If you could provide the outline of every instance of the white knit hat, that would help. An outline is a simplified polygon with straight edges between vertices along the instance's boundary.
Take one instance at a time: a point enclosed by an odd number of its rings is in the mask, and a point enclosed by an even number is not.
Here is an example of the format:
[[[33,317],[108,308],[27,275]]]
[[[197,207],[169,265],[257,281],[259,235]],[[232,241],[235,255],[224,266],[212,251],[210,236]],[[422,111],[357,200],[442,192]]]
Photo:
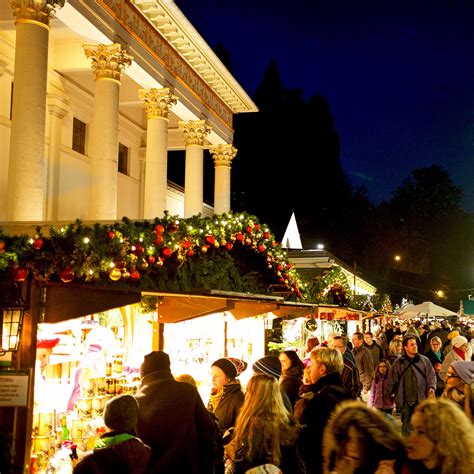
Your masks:
[[[468,340],[463,336],[459,335],[452,339],[452,343],[453,347],[459,348],[465,344],[469,343],[468,342]]]

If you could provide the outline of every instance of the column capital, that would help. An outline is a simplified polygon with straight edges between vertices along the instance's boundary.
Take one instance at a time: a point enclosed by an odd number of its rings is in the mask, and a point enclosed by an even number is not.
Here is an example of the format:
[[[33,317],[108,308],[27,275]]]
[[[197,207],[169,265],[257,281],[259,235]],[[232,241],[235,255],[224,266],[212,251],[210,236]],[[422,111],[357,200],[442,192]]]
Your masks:
[[[96,77],[96,80],[103,79],[111,79],[120,83],[121,75],[122,71],[131,64],[133,57],[123,50],[120,44],[115,43],[110,45],[106,45],[102,44],[98,45],[84,45],[85,54],[88,59],[91,59],[92,63],[91,65]]]
[[[178,97],[172,94],[169,88],[153,88],[149,89],[139,89],[138,92],[139,98],[144,101],[144,106],[147,113],[147,119],[162,118],[167,119],[171,108],[177,103]]]
[[[210,133],[212,129],[205,120],[198,120],[194,121],[178,121],[179,129],[184,132],[185,138],[186,146],[195,145],[199,146],[204,147],[207,141],[206,138]]]
[[[49,27],[49,22],[57,7],[61,8],[65,5],[65,0],[9,0],[17,23],[34,23]]]
[[[213,155],[215,166],[225,166],[230,167],[233,159],[236,155],[238,150],[234,148],[232,144],[220,144],[209,147],[209,152]]]

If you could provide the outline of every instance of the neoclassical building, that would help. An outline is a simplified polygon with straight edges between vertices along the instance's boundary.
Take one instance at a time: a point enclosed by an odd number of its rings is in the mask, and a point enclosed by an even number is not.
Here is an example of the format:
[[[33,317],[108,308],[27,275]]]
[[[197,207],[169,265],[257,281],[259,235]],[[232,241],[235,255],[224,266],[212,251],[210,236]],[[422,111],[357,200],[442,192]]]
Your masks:
[[[230,211],[230,182],[232,161],[238,152],[233,146],[233,114],[258,111],[256,106],[172,0],[99,0],[93,1],[65,0],[0,0],[0,221],[9,222],[15,221],[112,220],[126,216],[133,219],[160,217],[165,210],[186,217],[201,213],[205,215]],[[167,170],[169,150],[185,150],[185,183],[184,190],[168,182]],[[214,208],[203,203],[203,151],[208,147],[215,164]]]

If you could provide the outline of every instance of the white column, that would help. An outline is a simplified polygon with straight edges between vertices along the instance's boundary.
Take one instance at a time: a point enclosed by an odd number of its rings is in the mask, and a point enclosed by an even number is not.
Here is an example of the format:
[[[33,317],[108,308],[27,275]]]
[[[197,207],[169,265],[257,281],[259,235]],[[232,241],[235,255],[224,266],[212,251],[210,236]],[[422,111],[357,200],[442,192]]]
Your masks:
[[[47,99],[47,103],[50,115],[50,139],[46,185],[46,196],[44,213],[46,220],[58,220],[59,196],[60,168],[61,152],[61,142],[62,122],[69,110],[69,100],[64,97],[56,95],[48,95]]]
[[[16,221],[43,220],[44,192],[45,125],[49,29],[50,16],[56,5],[63,6],[61,1],[11,1],[16,19],[16,32],[13,103],[10,143],[10,152],[6,212],[6,219]]]
[[[124,69],[131,64],[132,57],[122,50],[120,44],[84,46],[86,56],[92,60],[92,68],[95,74],[95,96],[93,122],[91,129],[91,142],[90,205],[89,218],[93,220],[109,220],[116,219],[117,207],[118,133],[119,95],[121,74]]]
[[[212,128],[207,124],[205,120],[198,120],[185,122],[181,121],[178,124],[180,129],[184,131],[186,146],[185,178],[184,218],[203,213],[203,150],[207,141],[206,138]]]
[[[168,137],[168,118],[171,107],[176,104],[178,98],[172,94],[168,88],[160,89],[139,89],[139,97],[143,100],[147,115],[147,132],[145,182],[144,201],[144,219],[151,219],[157,217],[162,217],[166,208],[167,188],[167,159]]]
[[[232,144],[223,144],[210,147],[210,151],[213,155],[215,166],[214,208],[214,214],[221,214],[230,211],[231,207],[231,163],[237,152],[237,149],[232,146]]]

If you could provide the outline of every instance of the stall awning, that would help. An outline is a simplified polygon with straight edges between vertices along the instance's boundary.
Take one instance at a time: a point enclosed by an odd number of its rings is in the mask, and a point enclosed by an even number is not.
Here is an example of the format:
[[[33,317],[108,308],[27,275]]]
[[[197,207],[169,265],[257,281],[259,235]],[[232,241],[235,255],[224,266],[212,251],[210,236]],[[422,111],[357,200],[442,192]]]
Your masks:
[[[43,293],[40,312],[43,316],[39,321],[52,323],[109,310],[115,308],[141,302],[142,297],[155,298],[160,323],[172,323],[226,311],[231,313],[237,320],[254,316],[272,313],[277,317],[294,317],[314,314],[316,305],[284,301],[283,297],[279,296],[261,295],[213,290],[204,290],[191,293],[173,293],[116,289],[83,285],[49,283],[41,289]]]
[[[188,294],[172,294],[152,292],[143,292],[143,296],[157,298],[159,322],[172,323],[220,312],[226,311],[230,313],[238,320],[250,317],[271,313],[278,317],[286,317],[293,315],[313,314],[315,305],[299,303],[285,302],[282,297],[210,290],[206,290],[200,293]]]

